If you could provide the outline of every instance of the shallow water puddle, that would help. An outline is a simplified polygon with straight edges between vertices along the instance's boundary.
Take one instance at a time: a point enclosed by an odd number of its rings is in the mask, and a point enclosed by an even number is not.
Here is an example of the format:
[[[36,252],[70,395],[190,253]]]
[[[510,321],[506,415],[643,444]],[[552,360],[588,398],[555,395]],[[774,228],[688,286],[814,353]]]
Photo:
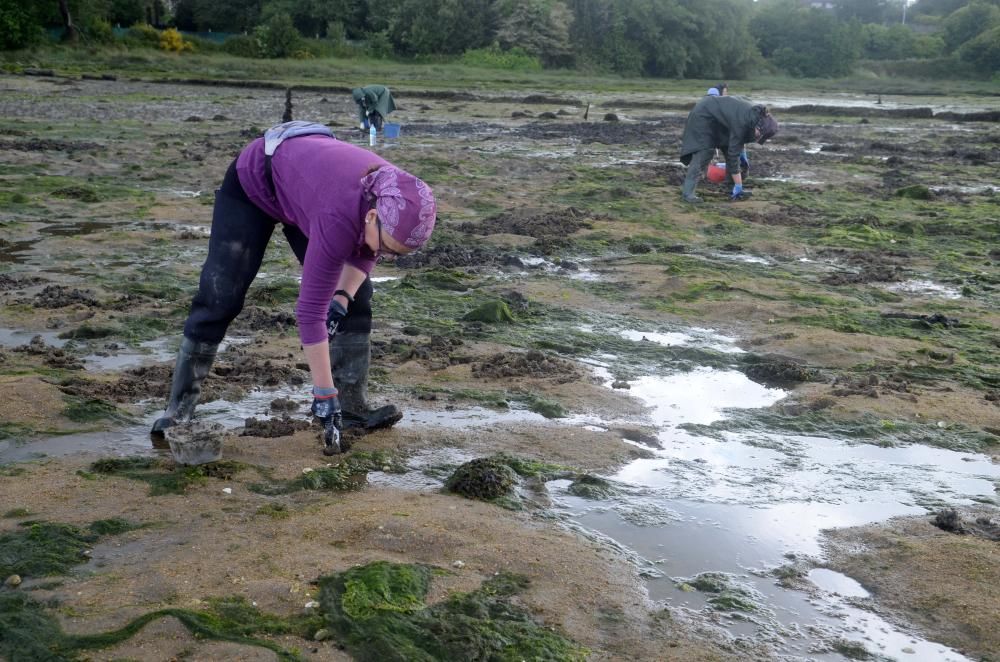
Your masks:
[[[745,352],[734,344],[736,339],[720,334],[713,330],[695,327],[682,332],[656,332],[632,330],[624,330],[619,333],[623,337],[635,341],[652,342],[666,346],[697,346],[715,350],[720,352],[737,354]]]
[[[893,292],[907,294],[924,295],[947,299],[960,299],[962,296],[961,291],[957,288],[945,285],[939,284],[929,280],[914,279],[886,285],[884,289]]]
[[[802,436],[728,433],[720,440],[692,435],[680,426],[686,423],[705,424],[721,419],[728,408],[766,407],[786,394],[751,382],[742,373],[704,368],[665,377],[647,376],[630,382],[631,393],[651,406],[650,418],[660,429],[661,448],[653,458],[636,460],[610,478],[622,487],[621,494],[606,501],[589,501],[566,494],[567,481],[553,481],[549,486],[568,523],[601,539],[613,539],[640,560],[652,598],[677,608],[715,612],[709,601],[714,595],[685,588],[684,580],[706,572],[726,573],[754,605],[750,612],[726,612],[722,620],[733,635],[767,643],[776,654],[807,655],[812,659],[845,659],[833,651],[837,641],[861,641],[870,652],[913,659],[964,660],[962,656],[942,646],[921,640],[844,600],[862,597],[851,578],[815,571],[810,575],[818,589],[810,594],[781,588],[769,571],[786,564],[788,558],[820,555],[819,532],[825,528],[850,526],[927,512],[920,504],[968,503],[978,496],[991,496],[1000,470],[984,456],[918,446],[887,448],[849,443],[844,440]]]
[[[555,275],[567,277],[573,280],[577,280],[591,282],[595,282],[603,280],[600,274],[591,270],[581,267],[577,262],[571,261],[564,264],[557,264],[545,258],[536,256],[528,256],[519,258],[524,265],[533,268],[543,270],[547,273]],[[578,262],[585,262],[590,261],[587,259],[582,259]],[[527,272],[521,272],[521,275],[527,275]]]

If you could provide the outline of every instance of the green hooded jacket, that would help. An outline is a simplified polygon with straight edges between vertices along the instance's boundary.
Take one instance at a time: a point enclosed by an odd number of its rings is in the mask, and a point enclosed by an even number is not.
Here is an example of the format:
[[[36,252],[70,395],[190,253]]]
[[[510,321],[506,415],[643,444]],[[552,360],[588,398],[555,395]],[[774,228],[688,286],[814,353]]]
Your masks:
[[[682,138],[681,162],[686,165],[690,163],[693,154],[702,150],[721,149],[725,155],[728,174],[740,173],[739,155],[743,150],[746,143],[753,142],[755,137],[754,130],[761,116],[766,111],[764,106],[755,105],[748,99],[738,96],[705,96],[697,103],[688,116]]]
[[[352,96],[359,109],[359,120],[364,121],[372,111],[377,112],[385,119],[396,107],[389,89],[381,85],[370,85],[352,89]]]

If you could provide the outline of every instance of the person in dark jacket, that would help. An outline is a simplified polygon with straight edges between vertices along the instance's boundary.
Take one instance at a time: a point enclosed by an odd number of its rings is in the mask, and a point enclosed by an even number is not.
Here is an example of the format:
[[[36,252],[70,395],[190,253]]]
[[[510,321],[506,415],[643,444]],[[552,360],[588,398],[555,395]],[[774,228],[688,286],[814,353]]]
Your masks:
[[[766,106],[754,104],[745,98],[737,96],[713,96],[705,95],[695,106],[687,118],[682,140],[681,162],[688,167],[682,190],[682,197],[686,202],[695,203],[703,202],[694,192],[717,147],[724,152],[727,172],[734,182],[731,196],[731,200],[739,200],[749,195],[750,191],[744,191],[740,170],[741,162],[745,159],[744,144],[751,142],[762,144],[778,132],[778,123],[770,114]]]
[[[396,109],[391,93],[387,87],[380,85],[370,85],[352,89],[352,96],[358,107],[360,128],[366,129],[365,122],[376,127],[376,131],[381,131],[385,117]]]

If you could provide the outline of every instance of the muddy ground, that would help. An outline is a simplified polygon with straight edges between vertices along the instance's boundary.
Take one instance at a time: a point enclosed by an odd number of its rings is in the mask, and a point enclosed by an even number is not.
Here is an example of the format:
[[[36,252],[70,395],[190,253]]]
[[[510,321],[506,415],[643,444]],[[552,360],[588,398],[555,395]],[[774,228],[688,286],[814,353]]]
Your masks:
[[[407,426],[355,439],[355,449],[405,458],[432,449],[457,449],[469,458],[503,452],[592,473],[608,473],[645,453],[639,440],[654,439],[641,402],[593,375],[584,361],[608,352],[621,356],[607,371],[618,387],[667,358],[657,353],[625,353],[607,337],[583,338],[578,329],[708,327],[736,338],[747,354],[736,363],[752,379],[793,391],[779,411],[820,413],[833,426],[873,420],[917,430],[909,440],[1000,456],[1000,280],[999,131],[997,123],[776,113],[784,129],[769,145],[751,148],[753,199],[732,205],[722,187],[702,184],[703,206],[682,205],[678,192],[684,171],[676,160],[684,112],[609,105],[595,110],[541,97],[538,103],[430,98],[398,90],[402,139],[376,150],[428,180],[439,198],[439,228],[429,248],[374,273],[398,279],[376,284],[372,396],[441,423]],[[272,614],[296,615],[315,594],[314,579],[378,559],[443,567],[431,600],[472,589],[501,569],[532,581],[519,600],[535,620],[591,650],[590,659],[769,659],[772,654],[648,600],[636,569],[615,549],[562,529],[545,517],[545,487],[530,492],[522,511],[375,480],[361,491],[264,495],[249,489],[262,479],[289,480],[325,463],[313,429],[304,429],[307,379],[293,317],[297,265],[278,236],[206,385],[205,401],[239,402],[260,389],[276,389],[292,399],[249,412],[279,423],[252,422],[226,438],[223,455],[248,467],[225,478],[194,481],[183,493],[151,497],[147,483],[91,470],[101,456],[152,453],[135,445],[110,452],[82,444],[77,452],[0,465],[1,531],[37,520],[78,525],[118,516],[145,526],[97,544],[88,562],[56,580],[27,576],[18,588],[51,605],[66,632],[107,631],[153,609],[196,606],[208,598],[241,595]],[[0,223],[0,441],[22,450],[41,439],[149,425],[166,396],[175,346],[206,247],[213,189],[242,145],[281,117],[285,96],[276,90],[4,75],[1,88]],[[875,590],[870,605],[965,653],[991,658],[1000,650],[989,630],[1000,572],[995,541],[932,530],[921,520],[832,535],[830,564]],[[272,651],[194,637],[169,618],[110,648],[86,653],[93,659],[270,659]],[[302,90],[296,94],[295,118],[328,122],[341,138],[358,142],[350,99]],[[281,647],[311,659],[348,659],[342,643],[272,636]],[[536,414],[479,428],[446,423],[452,412],[480,406],[492,411]],[[634,419],[628,430],[561,426],[557,418],[577,414],[600,420]],[[722,365],[724,356],[673,352],[670,361]],[[947,571],[945,597],[924,585]],[[964,608],[938,608],[962,596]]]

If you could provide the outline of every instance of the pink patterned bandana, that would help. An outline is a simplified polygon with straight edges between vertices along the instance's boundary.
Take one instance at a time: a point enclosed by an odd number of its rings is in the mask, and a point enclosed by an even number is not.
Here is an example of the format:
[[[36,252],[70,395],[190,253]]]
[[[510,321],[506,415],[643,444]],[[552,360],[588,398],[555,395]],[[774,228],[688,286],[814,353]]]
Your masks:
[[[426,243],[432,233],[436,219],[436,205],[432,190],[426,183],[410,174],[393,166],[386,165],[362,178],[361,184],[370,201],[374,197],[377,212],[384,230],[397,241],[410,248],[417,249]]]

